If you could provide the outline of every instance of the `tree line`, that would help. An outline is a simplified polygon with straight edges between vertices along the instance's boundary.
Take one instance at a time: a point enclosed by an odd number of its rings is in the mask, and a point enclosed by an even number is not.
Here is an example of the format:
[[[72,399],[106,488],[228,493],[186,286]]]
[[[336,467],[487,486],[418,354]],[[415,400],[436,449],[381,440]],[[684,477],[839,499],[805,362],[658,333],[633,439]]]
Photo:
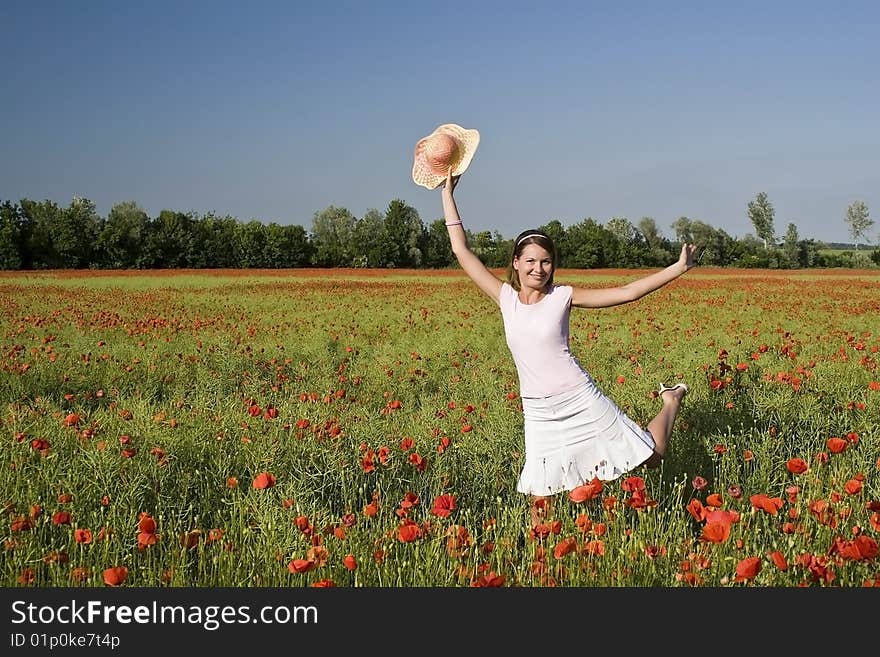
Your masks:
[[[106,217],[101,217],[90,199],[75,197],[66,208],[50,200],[0,203],[0,270],[74,269],[243,268],[357,267],[362,268],[444,268],[456,266],[443,218],[425,225],[415,209],[398,198],[390,202],[384,213],[372,208],[360,219],[344,208],[330,206],[315,213],[310,231],[299,225],[242,221],[232,216],[163,210],[153,219],[132,200],[115,204]],[[701,264],[724,267],[785,268],[869,266],[880,263],[880,251],[859,249],[859,240],[866,238],[873,224],[866,205],[859,200],[850,205],[844,218],[858,247],[853,252],[828,252],[823,242],[801,238],[795,224],[789,223],[781,240],[776,237],[773,205],[762,191],[746,207],[756,234],[737,239],[705,222],[681,216],[670,225],[675,237],[666,238],[652,217],[643,217],[635,224],[625,217],[613,217],[603,224],[591,217],[566,227],[556,218],[540,226],[558,245],[561,267],[582,269],[661,267],[676,261],[682,242],[692,242],[702,246]],[[507,267],[514,242],[497,231],[467,231],[472,251],[490,268]]]

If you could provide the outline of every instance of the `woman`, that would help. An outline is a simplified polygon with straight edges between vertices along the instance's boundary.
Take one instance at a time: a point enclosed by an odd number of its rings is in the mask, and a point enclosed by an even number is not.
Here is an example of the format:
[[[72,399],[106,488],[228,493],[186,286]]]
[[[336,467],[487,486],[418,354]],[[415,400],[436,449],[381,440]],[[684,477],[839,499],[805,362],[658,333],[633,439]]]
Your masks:
[[[460,176],[453,176],[451,167],[441,191],[445,220],[453,252],[465,273],[501,308],[506,340],[517,369],[524,417],[525,461],[516,489],[531,496],[531,519],[533,531],[540,522],[551,496],[597,479],[610,481],[642,464],[655,468],[663,459],[676,416],[688,388],[684,383],[658,387],[663,408],[644,430],[631,420],[597,386],[568,350],[570,307],[601,308],[632,302],[676,279],[694,266],[694,244],[683,244],[679,260],[664,269],[618,287],[595,289],[557,285],[552,281],[557,262],[555,245],[547,235],[537,230],[524,231],[515,240],[507,281],[502,281],[488,270],[471,250],[452,194]]]

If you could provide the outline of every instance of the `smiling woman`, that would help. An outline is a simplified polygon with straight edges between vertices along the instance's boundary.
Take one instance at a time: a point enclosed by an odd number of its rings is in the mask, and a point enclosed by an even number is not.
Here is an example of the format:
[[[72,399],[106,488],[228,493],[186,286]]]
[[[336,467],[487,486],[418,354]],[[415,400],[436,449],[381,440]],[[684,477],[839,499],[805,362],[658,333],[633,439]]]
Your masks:
[[[450,166],[442,192],[444,214],[453,254],[472,281],[500,307],[506,340],[518,374],[524,421],[525,459],[516,490],[531,496],[530,517],[533,535],[541,535],[548,531],[543,523],[550,511],[552,496],[593,482],[613,480],[641,465],[656,467],[662,462],[680,405],[689,388],[683,383],[667,386],[660,382],[657,393],[664,405],[645,430],[620,410],[617,404],[605,395],[569,350],[569,322],[571,307],[603,308],[632,302],[676,279],[694,266],[694,245],[684,243],[677,263],[621,286],[594,289],[555,284],[553,279],[558,260],[555,244],[545,232],[530,229],[516,236],[505,282],[500,280],[472,252],[452,193],[459,179]]]

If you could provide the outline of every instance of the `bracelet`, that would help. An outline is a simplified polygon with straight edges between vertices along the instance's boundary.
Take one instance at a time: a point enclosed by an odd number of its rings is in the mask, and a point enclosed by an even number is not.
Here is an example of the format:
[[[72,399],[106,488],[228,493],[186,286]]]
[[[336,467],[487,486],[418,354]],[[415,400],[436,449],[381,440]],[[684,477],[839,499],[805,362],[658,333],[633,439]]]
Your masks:
[[[463,222],[461,220],[453,222],[447,223],[444,224],[447,226],[462,225]]]

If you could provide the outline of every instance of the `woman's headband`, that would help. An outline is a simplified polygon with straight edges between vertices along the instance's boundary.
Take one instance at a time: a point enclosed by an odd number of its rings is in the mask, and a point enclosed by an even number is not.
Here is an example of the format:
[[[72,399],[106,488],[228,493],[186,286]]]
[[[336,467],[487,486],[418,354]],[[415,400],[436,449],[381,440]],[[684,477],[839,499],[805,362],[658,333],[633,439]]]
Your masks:
[[[516,246],[517,246],[524,240],[530,237],[542,237],[546,238],[546,236],[540,233],[533,232],[525,235],[524,235],[518,239],[515,245]]]

